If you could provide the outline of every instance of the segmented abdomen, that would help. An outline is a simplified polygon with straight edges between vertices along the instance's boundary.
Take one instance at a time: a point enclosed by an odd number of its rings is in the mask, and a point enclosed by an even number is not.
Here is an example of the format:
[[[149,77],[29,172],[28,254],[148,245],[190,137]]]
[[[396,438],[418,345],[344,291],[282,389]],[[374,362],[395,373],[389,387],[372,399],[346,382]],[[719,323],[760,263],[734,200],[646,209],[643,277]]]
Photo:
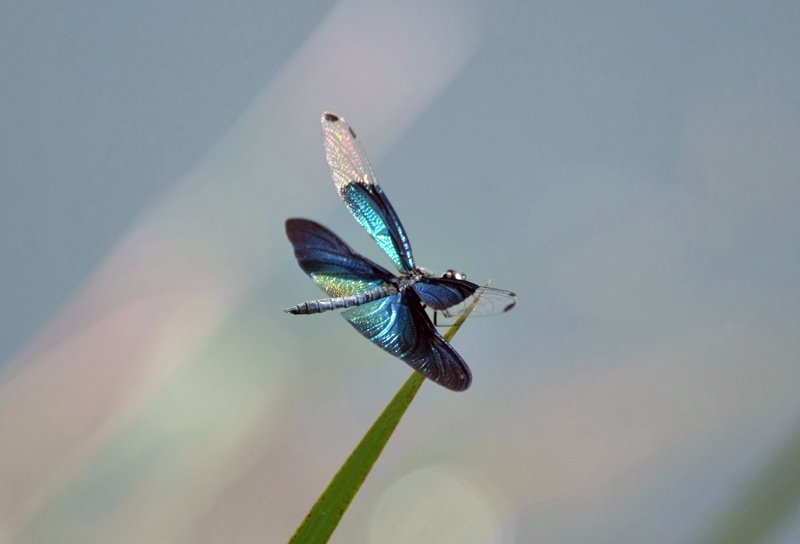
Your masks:
[[[297,315],[306,314],[314,314],[336,309],[358,306],[383,298],[396,294],[397,290],[395,286],[389,285],[365,292],[357,294],[305,302],[284,310],[285,312]]]

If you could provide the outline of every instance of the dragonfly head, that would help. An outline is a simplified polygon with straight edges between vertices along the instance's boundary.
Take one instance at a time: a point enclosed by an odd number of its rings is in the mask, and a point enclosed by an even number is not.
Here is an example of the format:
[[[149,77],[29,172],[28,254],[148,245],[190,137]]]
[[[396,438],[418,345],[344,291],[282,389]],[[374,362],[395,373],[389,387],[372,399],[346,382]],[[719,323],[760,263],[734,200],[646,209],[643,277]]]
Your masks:
[[[466,280],[466,274],[457,271],[453,269],[448,269],[442,276],[442,278],[447,279]]]

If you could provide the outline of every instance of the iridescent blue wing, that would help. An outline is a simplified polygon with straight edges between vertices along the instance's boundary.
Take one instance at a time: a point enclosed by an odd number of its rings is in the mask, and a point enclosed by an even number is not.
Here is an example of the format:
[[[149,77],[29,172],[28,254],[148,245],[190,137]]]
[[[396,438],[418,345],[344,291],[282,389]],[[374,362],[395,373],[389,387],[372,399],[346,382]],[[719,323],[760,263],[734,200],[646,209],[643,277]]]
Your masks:
[[[286,229],[287,235],[294,248],[295,256],[302,270],[308,274],[317,285],[331,297],[338,297],[362,293],[389,283],[395,278],[390,272],[353,251],[349,246],[327,228],[313,221],[293,218],[286,221]]]
[[[398,294],[345,310],[341,315],[365,337],[386,351],[404,361],[427,378],[451,390],[462,391],[468,388],[471,382],[471,372],[464,361],[448,342],[438,333],[425,312],[418,297],[414,291],[406,290]]]
[[[422,278],[413,285],[413,286],[423,303],[434,310],[441,311],[460,303],[475,293],[479,286],[465,280],[461,280],[442,278]]]
[[[410,244],[398,217],[385,194],[378,185],[374,172],[364,151],[355,133],[346,122],[344,118],[326,111],[321,120],[326,158],[338,192],[351,213],[365,230],[371,235],[382,250],[388,255],[399,271],[408,272],[414,268],[414,264]]]
[[[469,316],[483,316],[501,313],[511,310],[516,305],[516,294],[509,291],[480,286],[466,280],[443,278],[423,278],[412,286],[424,304],[434,310],[441,311],[447,317],[457,316],[464,312],[470,305],[476,296],[480,297]]]

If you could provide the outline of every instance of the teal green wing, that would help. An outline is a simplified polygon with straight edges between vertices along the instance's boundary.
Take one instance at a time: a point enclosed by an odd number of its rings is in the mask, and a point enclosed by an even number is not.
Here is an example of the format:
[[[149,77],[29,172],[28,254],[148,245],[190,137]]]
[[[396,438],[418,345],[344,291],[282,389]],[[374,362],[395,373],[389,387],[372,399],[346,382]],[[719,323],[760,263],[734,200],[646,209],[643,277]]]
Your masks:
[[[321,120],[327,161],[338,192],[349,210],[363,228],[371,235],[382,250],[388,255],[399,271],[408,273],[415,267],[409,242],[401,223],[389,200],[378,184],[375,175],[364,150],[354,132],[344,118],[333,113],[325,112]]]

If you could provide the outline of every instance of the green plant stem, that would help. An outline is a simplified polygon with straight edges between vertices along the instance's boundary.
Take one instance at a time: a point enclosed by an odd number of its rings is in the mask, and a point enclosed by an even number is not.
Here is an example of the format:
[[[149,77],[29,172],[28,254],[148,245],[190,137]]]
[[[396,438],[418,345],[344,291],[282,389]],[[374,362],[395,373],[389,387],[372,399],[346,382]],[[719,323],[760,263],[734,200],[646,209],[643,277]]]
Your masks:
[[[423,382],[425,377],[415,371],[397,393],[377,419],[336,474],[314,505],[291,539],[289,544],[322,544],[327,542],[355,496]],[[463,323],[474,305],[461,315],[445,334],[444,338],[449,342]]]
[[[399,421],[424,381],[424,377],[415,371],[384,410],[328,485],[292,538],[289,544],[322,543],[327,542],[383,449]]]

